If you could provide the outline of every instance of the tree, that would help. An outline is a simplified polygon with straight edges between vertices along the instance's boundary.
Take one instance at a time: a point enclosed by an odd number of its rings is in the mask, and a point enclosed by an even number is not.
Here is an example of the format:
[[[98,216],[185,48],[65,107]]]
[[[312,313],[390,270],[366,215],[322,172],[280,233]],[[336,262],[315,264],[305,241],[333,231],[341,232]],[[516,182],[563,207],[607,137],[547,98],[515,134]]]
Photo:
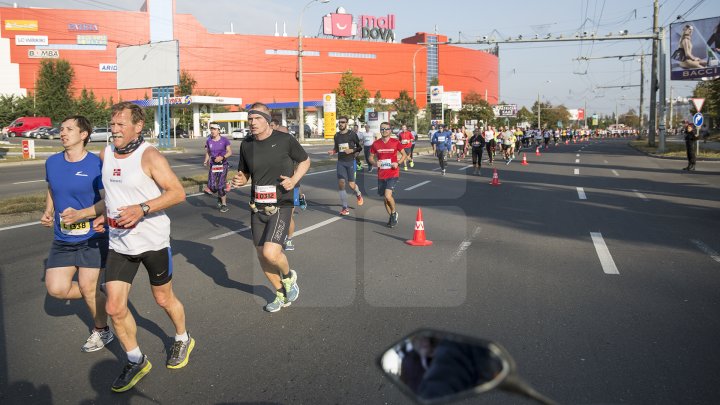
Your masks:
[[[360,77],[353,76],[351,70],[343,73],[337,88],[332,91],[336,94],[337,116],[348,116],[349,118],[357,120],[358,117],[363,117],[365,108],[366,108],[370,94],[368,90],[363,87],[364,80]]]
[[[36,83],[36,109],[38,115],[50,117],[53,122],[56,123],[73,112],[74,105],[73,96],[72,83],[74,79],[74,70],[68,61],[63,59],[54,60],[50,59],[43,59],[40,64],[40,71]]]
[[[414,100],[411,98],[406,90],[401,90],[399,96],[392,104],[396,113],[392,120],[392,125],[394,126],[407,125],[409,128],[413,126],[414,118],[418,112],[418,108]]]
[[[83,88],[79,99],[75,100],[75,114],[82,115],[89,119],[94,126],[101,127],[109,127],[110,113],[106,100],[98,101],[96,98],[93,91]]]
[[[565,106],[561,105],[557,106],[553,106],[550,102],[539,102],[540,112],[540,124],[541,128],[556,128],[559,121],[563,124],[567,123],[570,115]],[[538,102],[536,101],[533,105],[532,110],[534,119],[532,122],[533,126],[537,126],[538,108]]]
[[[458,118],[462,126],[466,120],[477,120],[479,125],[487,125],[494,118],[494,114],[492,108],[489,103],[485,100],[483,96],[478,93],[472,91],[466,95],[463,100],[463,106],[458,114]]]
[[[720,79],[713,79],[715,80],[702,81],[698,82],[693,92],[693,98],[704,98],[705,100],[702,108],[702,112],[709,128],[716,128],[720,122]],[[697,111],[691,106],[691,111],[693,114]]]
[[[390,106],[387,102],[383,97],[380,90],[377,90],[373,99],[373,102],[367,105],[372,108],[377,112],[388,111],[390,110]]]
[[[32,97],[9,95],[0,95],[0,126],[6,126],[19,117],[28,116],[35,116],[35,111],[33,107],[33,101]]]
[[[517,119],[516,125],[527,122],[528,123],[532,124],[534,116],[533,116],[532,112],[525,107],[524,106],[518,111],[516,121]]]

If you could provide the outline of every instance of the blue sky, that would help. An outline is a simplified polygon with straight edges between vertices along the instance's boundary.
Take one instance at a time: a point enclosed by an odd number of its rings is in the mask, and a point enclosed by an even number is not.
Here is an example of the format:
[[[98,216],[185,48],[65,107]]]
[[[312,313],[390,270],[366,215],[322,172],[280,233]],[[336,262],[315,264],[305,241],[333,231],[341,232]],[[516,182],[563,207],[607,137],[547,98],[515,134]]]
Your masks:
[[[534,0],[508,1],[465,0],[461,1],[398,0],[394,1],[366,0],[331,0],[328,4],[312,3],[303,14],[303,32],[310,37],[318,33],[322,16],[343,6],[348,13],[381,16],[395,13],[397,26],[395,32],[397,40],[422,32],[437,32],[456,40],[472,42],[485,35],[508,37],[543,35],[548,33],[567,37],[583,31],[594,32],[600,35],[627,30],[632,34],[651,34],[653,0],[563,0],[541,1]],[[651,41],[628,40],[623,41],[504,44],[500,48],[500,98],[507,102],[530,107],[540,92],[541,100],[581,109],[587,101],[588,113],[612,114],[616,108],[621,114],[631,108],[638,110],[639,87],[601,89],[597,87],[636,85],[640,83],[640,58],[606,59],[586,61],[572,60],[577,58],[651,53]],[[273,35],[277,21],[281,34],[283,22],[288,35],[297,36],[300,13],[310,0],[177,0],[177,12],[193,14],[211,33],[229,31],[232,23],[236,33]],[[666,26],[682,14],[684,21],[720,16],[720,0],[660,0],[660,24]],[[21,6],[116,10],[138,10],[143,0],[26,0],[16,2]],[[696,82],[667,81],[675,96],[689,96]],[[648,108],[650,57],[645,60],[645,112]],[[0,0],[1,6],[11,6],[14,1]]]

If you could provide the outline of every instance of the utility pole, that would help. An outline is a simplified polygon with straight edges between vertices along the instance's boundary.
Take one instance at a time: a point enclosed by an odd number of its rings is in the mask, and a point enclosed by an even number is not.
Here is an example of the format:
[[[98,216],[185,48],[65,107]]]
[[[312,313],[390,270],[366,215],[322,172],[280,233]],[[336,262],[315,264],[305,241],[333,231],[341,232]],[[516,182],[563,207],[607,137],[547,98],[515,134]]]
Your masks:
[[[642,137],[643,125],[643,118],[644,110],[643,106],[644,90],[644,60],[645,54],[640,54],[640,63],[641,67],[640,72],[641,79],[640,80],[640,90],[639,113],[639,131],[640,137]]]
[[[658,85],[658,74],[657,70],[658,64],[658,41],[657,37],[658,33],[658,25],[659,9],[658,0],[654,0],[653,5],[653,30],[652,55],[651,78],[651,92],[650,97],[649,120],[648,145],[651,146],[655,146],[656,128],[657,118],[656,113],[656,109]]]

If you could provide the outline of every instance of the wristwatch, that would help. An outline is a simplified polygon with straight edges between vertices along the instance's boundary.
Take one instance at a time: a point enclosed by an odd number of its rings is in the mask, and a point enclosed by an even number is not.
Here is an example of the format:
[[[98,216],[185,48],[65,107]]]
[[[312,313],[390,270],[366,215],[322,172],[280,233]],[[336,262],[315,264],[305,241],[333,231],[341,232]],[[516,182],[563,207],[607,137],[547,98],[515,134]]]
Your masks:
[[[146,204],[146,203],[143,203],[139,204],[143,212],[144,217],[145,216],[149,213],[150,209],[149,205]]]

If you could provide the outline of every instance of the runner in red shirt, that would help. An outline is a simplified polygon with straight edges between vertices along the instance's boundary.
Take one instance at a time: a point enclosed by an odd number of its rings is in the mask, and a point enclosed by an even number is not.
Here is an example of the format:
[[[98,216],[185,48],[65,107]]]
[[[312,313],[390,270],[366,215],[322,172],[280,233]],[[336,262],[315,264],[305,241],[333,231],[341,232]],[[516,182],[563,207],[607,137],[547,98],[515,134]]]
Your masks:
[[[380,127],[382,137],[374,142],[371,147],[369,161],[372,166],[378,167],[378,194],[384,197],[384,201],[385,207],[390,217],[387,226],[392,228],[398,224],[398,214],[395,209],[396,208],[395,201],[393,197],[393,191],[399,179],[400,170],[399,165],[405,162],[407,158],[405,148],[399,140],[391,138],[392,129],[388,122],[383,122]],[[398,162],[397,153],[401,153],[401,158]]]
[[[406,125],[402,125],[400,133],[398,134],[398,138],[400,141],[402,148],[404,148],[407,155],[412,146],[412,142],[414,141],[414,137],[412,133],[408,130]],[[402,168],[406,171],[408,170],[407,163],[407,158]]]

